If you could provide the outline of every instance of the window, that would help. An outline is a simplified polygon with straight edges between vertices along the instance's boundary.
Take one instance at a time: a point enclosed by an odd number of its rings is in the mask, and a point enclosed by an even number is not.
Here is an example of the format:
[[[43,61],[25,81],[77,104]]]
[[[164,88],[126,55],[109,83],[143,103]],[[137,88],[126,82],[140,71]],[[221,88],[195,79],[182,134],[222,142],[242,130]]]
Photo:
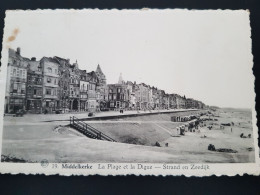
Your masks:
[[[48,69],[47,67],[48,73],[52,73],[52,68],[48,67]]]
[[[112,99],[112,95],[110,93],[109,98],[110,101]]]
[[[51,83],[51,78],[47,78],[47,83]]]
[[[109,89],[109,93],[112,93],[112,89]]]
[[[30,86],[29,86],[27,90],[28,94],[31,94],[32,92],[32,90]]]
[[[42,95],[41,90],[37,90],[36,94],[39,96],[41,96]]]
[[[54,83],[55,84],[57,84],[57,80],[55,78]]]
[[[21,99],[14,99],[13,98],[12,103],[17,104],[23,104],[23,100]]]
[[[37,93],[37,90],[35,88],[34,90],[34,95],[38,94]]]
[[[25,84],[21,84],[21,94],[25,94]]]
[[[18,89],[18,85],[19,84],[15,83],[13,85],[13,93],[17,93]]]
[[[13,69],[13,76],[16,76],[16,69]]]
[[[47,95],[51,95],[51,89],[46,89],[46,93]]]
[[[120,93],[121,91],[120,87],[119,89],[118,87],[117,92]]]

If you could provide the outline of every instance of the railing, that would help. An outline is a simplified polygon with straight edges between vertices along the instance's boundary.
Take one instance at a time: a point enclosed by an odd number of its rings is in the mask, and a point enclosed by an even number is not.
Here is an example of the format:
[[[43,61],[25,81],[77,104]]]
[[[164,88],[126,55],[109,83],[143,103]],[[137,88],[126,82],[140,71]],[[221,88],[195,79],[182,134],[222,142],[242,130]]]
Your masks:
[[[91,138],[103,140],[109,141],[116,142],[115,140],[101,132],[79,119],[74,116],[72,117],[70,117],[70,125],[74,127],[79,131],[85,135]]]

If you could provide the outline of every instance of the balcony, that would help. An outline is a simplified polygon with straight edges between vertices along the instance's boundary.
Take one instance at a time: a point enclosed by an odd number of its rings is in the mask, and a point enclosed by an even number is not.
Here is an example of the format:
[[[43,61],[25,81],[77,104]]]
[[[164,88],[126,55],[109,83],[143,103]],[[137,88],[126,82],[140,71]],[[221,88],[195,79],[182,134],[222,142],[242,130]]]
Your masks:
[[[19,82],[23,83],[27,82],[27,79],[18,77],[11,77],[11,81],[15,82]]]
[[[45,87],[49,87],[58,88],[59,87],[58,84],[50,83],[45,83],[44,85]]]
[[[79,98],[81,96],[73,94],[72,94],[71,93],[69,97],[72,98]]]
[[[57,79],[59,76],[59,75],[55,73],[50,73],[46,71],[45,73],[44,71],[44,76],[56,77]]]
[[[87,94],[89,92],[86,90],[80,90],[80,93],[83,94]]]
[[[76,87],[80,87],[80,84],[72,83],[70,83],[71,86]]]
[[[30,85],[38,86],[42,86],[43,82],[38,82],[28,81],[27,84]]]
[[[18,93],[10,92],[10,96],[13,97],[21,98],[25,98],[25,94]]]
[[[42,98],[42,95],[32,95],[32,98]]]
[[[58,96],[56,95],[50,95],[46,94],[45,93],[44,98],[53,99],[58,99]]]

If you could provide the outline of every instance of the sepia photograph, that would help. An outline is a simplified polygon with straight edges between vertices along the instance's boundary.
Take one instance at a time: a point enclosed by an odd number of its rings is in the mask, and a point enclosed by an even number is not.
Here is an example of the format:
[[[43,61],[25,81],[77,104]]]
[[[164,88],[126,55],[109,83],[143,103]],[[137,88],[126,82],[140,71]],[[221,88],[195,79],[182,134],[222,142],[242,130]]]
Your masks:
[[[43,168],[51,163],[158,163],[163,170],[175,169],[172,164],[202,163],[213,164],[223,164],[256,163],[259,152],[257,145],[257,133],[255,107],[254,77],[252,71],[251,37],[249,14],[246,10],[231,11],[159,10],[145,9],[141,10],[66,10],[6,11],[1,72],[1,91],[4,95],[1,102],[2,125],[1,152],[1,163],[40,163]],[[138,164],[138,169],[144,169],[145,164]],[[69,168],[70,164],[62,164],[62,168]]]

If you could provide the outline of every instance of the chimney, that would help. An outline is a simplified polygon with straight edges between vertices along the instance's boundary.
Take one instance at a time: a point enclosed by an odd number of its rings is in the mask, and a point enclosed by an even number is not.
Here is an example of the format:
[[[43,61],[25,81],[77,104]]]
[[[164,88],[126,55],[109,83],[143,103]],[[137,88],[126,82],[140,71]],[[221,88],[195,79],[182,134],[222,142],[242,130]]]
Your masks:
[[[32,57],[31,60],[32,61],[36,61],[36,57]]]
[[[21,50],[20,47],[18,47],[16,53],[20,55],[21,54]]]

